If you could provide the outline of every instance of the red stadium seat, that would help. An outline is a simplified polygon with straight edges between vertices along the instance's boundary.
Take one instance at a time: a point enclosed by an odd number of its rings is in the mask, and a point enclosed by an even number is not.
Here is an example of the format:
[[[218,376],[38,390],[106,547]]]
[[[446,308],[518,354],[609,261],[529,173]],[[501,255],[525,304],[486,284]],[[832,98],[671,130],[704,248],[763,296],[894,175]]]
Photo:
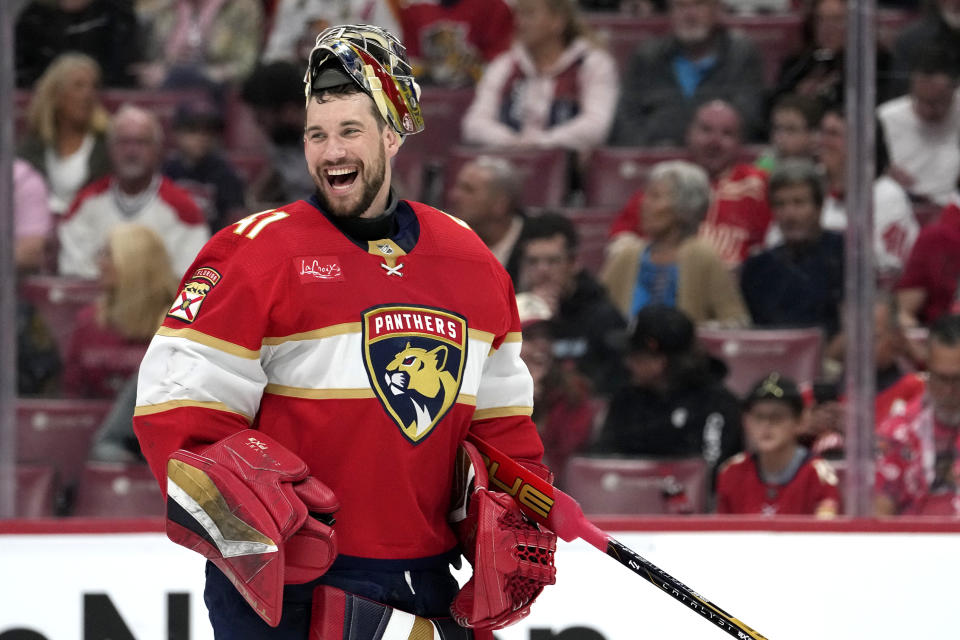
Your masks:
[[[81,309],[94,301],[101,291],[98,281],[49,275],[35,275],[22,278],[18,286],[18,295],[32,303],[50,331],[60,351],[61,355],[65,355],[70,337],[74,329],[76,316]]]
[[[36,464],[16,464],[16,517],[27,518],[51,517],[55,515],[56,475],[54,468],[50,465]]]
[[[62,485],[71,486],[77,481],[88,454],[92,438],[112,405],[110,400],[35,399],[18,398],[16,402],[17,460],[22,463],[38,463],[51,465],[58,475]]]
[[[523,186],[522,193],[523,204],[527,207],[562,207],[569,192],[567,151],[560,149],[484,149],[473,147],[456,147],[450,151],[443,168],[444,206],[449,206],[449,195],[456,177],[462,166],[472,159],[485,155],[505,158],[514,164],[521,176]]]
[[[226,151],[226,158],[236,170],[243,183],[247,186],[253,183],[264,174],[269,163],[269,158],[263,151],[241,150],[234,149]]]
[[[800,384],[810,384],[819,377],[824,336],[819,328],[789,329],[711,329],[701,328],[697,331],[700,342],[710,354],[724,361],[730,369],[725,383],[731,391],[739,395],[745,394],[755,382],[772,371],[777,371]]]
[[[566,208],[561,211],[574,222],[578,231],[579,241],[578,257],[582,265],[593,274],[598,274],[603,264],[608,239],[609,229],[616,215],[615,211],[609,209],[595,208]]]
[[[71,515],[86,517],[124,517],[157,516],[164,514],[165,508],[162,494],[156,480],[146,465],[93,462],[89,462],[83,469]]]
[[[422,154],[427,162],[442,162],[452,147],[458,146],[461,138],[461,121],[463,116],[473,99],[473,88],[453,89],[434,87],[423,87],[421,95],[421,108],[425,124],[425,130],[418,134],[407,136],[404,141],[401,154],[415,152]]]
[[[684,512],[703,513],[706,503],[707,466],[700,457],[672,459],[573,456],[568,462],[565,479],[566,492],[575,498],[587,514],[600,515],[662,514]],[[675,507],[668,495],[682,489],[679,501],[685,501],[685,507]]]
[[[585,202],[587,206],[622,208],[636,191],[643,187],[650,169],[657,163],[668,160],[688,159],[688,152],[682,148],[601,147],[595,150],[591,156],[585,178]]]
[[[231,92],[228,97],[225,112],[225,127],[223,135],[223,144],[227,151],[255,152],[262,155],[271,143],[267,136],[257,123],[252,109],[240,99],[236,92]]]

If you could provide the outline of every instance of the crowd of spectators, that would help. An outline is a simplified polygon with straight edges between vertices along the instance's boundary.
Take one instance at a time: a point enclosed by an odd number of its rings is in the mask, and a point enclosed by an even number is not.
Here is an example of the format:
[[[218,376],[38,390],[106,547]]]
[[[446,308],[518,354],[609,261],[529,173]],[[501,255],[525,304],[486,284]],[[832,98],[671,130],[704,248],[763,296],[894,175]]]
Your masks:
[[[97,293],[71,318],[68,338],[56,345],[43,312],[24,296],[17,302],[18,392],[23,397],[103,399],[114,403],[92,443],[91,459],[130,463],[140,459],[128,431],[140,356],[176,295],[176,283],[207,238],[251,213],[309,196],[314,188],[303,157],[303,68],[318,30],[340,23],[375,23],[400,34],[420,83],[429,145],[414,137],[395,162],[410,163],[415,171],[394,171],[397,193],[441,207],[470,224],[508,271],[518,294],[525,360],[535,380],[535,417],[560,486],[574,481],[570,460],[581,457],[695,458],[703,463],[707,499],[699,509],[723,513],[835,515],[843,510],[838,480],[826,457],[843,464],[844,232],[852,214],[845,206],[848,142],[844,105],[847,1],[595,0],[31,0],[16,20],[17,147],[14,168],[15,259],[19,281],[90,282]],[[898,27],[876,44],[876,133],[872,252],[879,291],[874,330],[877,373],[877,513],[960,513],[957,487],[960,411],[960,314],[960,0],[931,0],[923,11],[881,2]],[[697,338],[701,330],[753,331],[812,327],[822,332],[823,366],[808,379],[793,380],[771,364],[741,398],[725,382],[735,353],[709,354]],[[615,170],[629,196],[598,201],[589,191],[602,151],[625,158]],[[561,201],[539,200],[541,179],[518,154],[559,159],[564,169]],[[759,29],[771,11],[797,18],[782,51],[758,45],[742,16]],[[616,48],[610,27],[635,29],[629,51]],[[456,172],[443,172],[454,149],[470,157]],[[434,112],[452,124],[431,129]]]

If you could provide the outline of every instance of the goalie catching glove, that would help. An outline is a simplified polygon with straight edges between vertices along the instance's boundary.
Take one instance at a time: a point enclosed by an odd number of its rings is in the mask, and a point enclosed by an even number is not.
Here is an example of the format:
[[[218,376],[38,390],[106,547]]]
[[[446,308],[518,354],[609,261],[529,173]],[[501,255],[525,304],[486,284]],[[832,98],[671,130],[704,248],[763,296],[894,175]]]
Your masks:
[[[276,626],[280,622],[284,584],[309,582],[324,574],[336,556],[337,548],[332,515],[339,507],[336,497],[327,486],[309,475],[309,468],[300,458],[269,436],[257,430],[244,430],[218,441],[197,454],[181,449],[171,454],[167,466],[167,534],[170,539],[207,557],[228,577],[243,597],[269,625]]]
[[[516,622],[528,615],[532,603],[546,585],[555,583],[554,557],[557,537],[552,532],[543,531],[524,517],[512,497],[505,493],[490,490],[487,470],[482,457],[474,445],[466,442],[461,446],[457,464],[455,495],[462,499],[451,514],[451,520],[458,537],[463,554],[472,565],[473,575],[456,596],[451,606],[451,614],[461,626],[485,630],[500,629]]]

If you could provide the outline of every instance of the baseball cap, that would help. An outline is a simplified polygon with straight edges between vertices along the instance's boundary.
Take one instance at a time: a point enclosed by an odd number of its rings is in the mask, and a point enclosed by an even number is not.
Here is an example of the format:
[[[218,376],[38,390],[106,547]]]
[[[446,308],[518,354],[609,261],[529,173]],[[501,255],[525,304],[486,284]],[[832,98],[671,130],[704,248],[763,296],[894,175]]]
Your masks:
[[[772,372],[755,383],[743,399],[743,411],[749,411],[758,401],[778,401],[788,405],[796,416],[803,412],[804,406],[803,397],[796,383],[789,378],[783,376],[777,372]]]
[[[694,325],[685,313],[675,308],[663,305],[650,305],[639,310],[635,316],[633,332],[630,337],[629,351],[657,355],[673,355],[685,352],[691,349],[694,343],[695,335]]]
[[[522,331],[538,325],[549,325],[553,315],[552,310],[547,302],[537,295],[529,292],[516,293],[516,300]]]

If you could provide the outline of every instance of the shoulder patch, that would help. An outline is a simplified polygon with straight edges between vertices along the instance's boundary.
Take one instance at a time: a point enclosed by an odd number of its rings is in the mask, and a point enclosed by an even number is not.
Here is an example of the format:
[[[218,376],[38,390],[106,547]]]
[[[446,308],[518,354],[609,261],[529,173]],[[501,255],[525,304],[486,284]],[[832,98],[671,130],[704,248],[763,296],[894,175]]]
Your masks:
[[[193,275],[187,281],[177,297],[173,307],[168,311],[167,316],[175,318],[188,323],[194,322],[199,312],[205,297],[221,278],[221,273],[210,267],[201,267],[195,271]]]

